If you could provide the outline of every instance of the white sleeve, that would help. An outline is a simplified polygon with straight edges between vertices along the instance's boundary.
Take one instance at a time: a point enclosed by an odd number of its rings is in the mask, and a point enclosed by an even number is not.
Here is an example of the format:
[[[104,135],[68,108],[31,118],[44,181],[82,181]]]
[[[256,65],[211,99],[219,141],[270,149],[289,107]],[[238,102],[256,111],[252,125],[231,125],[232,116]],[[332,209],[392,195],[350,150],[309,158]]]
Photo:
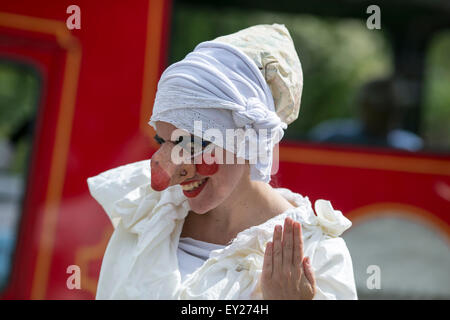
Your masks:
[[[352,260],[344,239],[337,237],[333,237],[325,236],[319,243],[311,259],[313,269],[315,273],[317,291],[314,300],[332,299],[351,300],[357,299],[357,295],[352,264]]]
[[[127,194],[143,185],[150,183],[150,160],[144,160],[128,164],[108,170],[97,175],[87,179],[89,190],[94,199],[101,205],[110,219],[114,227],[116,227],[120,218],[113,210],[116,201],[124,198]]]

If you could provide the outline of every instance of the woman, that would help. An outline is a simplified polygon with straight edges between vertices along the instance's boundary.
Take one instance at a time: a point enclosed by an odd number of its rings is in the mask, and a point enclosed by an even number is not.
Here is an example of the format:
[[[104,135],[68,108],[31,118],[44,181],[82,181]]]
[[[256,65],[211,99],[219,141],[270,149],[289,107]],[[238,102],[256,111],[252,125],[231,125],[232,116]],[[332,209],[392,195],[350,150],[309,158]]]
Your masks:
[[[96,299],[356,299],[356,294],[351,258],[344,241],[338,236],[352,224],[326,200],[319,200],[315,202],[316,217],[308,198],[284,189],[274,189],[268,184],[273,168],[273,148],[282,139],[284,128],[298,117],[302,87],[301,66],[288,30],[281,24],[253,26],[230,35],[201,43],[181,61],[167,68],[160,79],[150,124],[155,128],[157,141],[161,146],[151,159],[119,167],[88,179],[91,194],[104,208],[115,227],[103,259]]]

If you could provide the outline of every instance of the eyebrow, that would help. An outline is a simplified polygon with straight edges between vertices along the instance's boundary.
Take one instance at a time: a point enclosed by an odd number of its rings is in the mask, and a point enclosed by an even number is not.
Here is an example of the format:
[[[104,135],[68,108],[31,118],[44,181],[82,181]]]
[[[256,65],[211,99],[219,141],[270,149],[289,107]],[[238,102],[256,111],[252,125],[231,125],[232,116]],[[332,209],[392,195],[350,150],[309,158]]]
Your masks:
[[[154,138],[158,144],[162,144],[165,143],[165,140],[158,135],[156,134],[154,137]]]
[[[159,145],[160,143],[160,145],[166,142],[166,141],[157,134],[154,137],[154,138]],[[210,141],[204,140],[202,138],[202,148],[204,148],[211,143]],[[181,142],[183,136],[180,136],[178,140],[176,141],[171,141],[172,143],[177,144]],[[194,142],[194,136],[190,134],[191,142]]]
[[[158,144],[162,144],[166,142],[166,140],[161,137],[157,134],[154,137],[154,138]],[[175,144],[177,144],[181,142],[182,138],[181,137],[183,136],[181,136],[177,139],[179,140],[173,141],[169,141]]]

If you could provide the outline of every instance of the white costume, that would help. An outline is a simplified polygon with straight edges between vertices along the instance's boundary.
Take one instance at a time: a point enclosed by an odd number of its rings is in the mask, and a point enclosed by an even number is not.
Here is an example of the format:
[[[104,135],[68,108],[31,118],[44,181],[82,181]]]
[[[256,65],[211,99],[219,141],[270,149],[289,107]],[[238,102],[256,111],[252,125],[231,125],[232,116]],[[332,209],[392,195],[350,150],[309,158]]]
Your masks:
[[[324,200],[315,201],[316,217],[308,198],[284,189],[276,190],[295,207],[261,224],[240,232],[229,245],[222,247],[183,239],[180,247],[179,242],[184,220],[190,210],[188,202],[179,185],[172,186],[161,192],[151,190],[150,161],[146,160],[112,169],[87,180],[91,194],[104,208],[115,228],[104,256],[97,291],[97,299],[262,299],[262,293],[259,284],[266,244],[272,239],[275,225],[283,225],[285,217],[290,217],[303,225],[304,255],[310,257],[316,279],[317,291],[314,299],[357,299],[350,254],[340,234],[351,226],[351,222]],[[258,130],[267,128],[272,135],[268,137],[258,133],[257,139],[269,154],[270,162],[257,161],[249,167],[252,180],[270,181],[273,146],[282,138],[284,128],[298,117],[303,80],[300,62],[288,31],[282,24],[254,26],[233,34],[199,44],[185,59],[167,68],[160,79],[150,124],[160,121],[168,122],[195,135],[194,120],[203,120],[203,130],[215,129],[221,132],[228,129]],[[255,155],[244,153],[214,139],[213,143],[249,160]],[[179,256],[182,263],[197,253],[197,259],[192,259],[182,266],[183,280],[180,271]]]
[[[180,272],[182,283],[186,278],[187,276],[193,273],[197,269],[201,267],[206,260],[208,260],[210,255],[212,251],[225,248],[224,245],[215,244],[202,241],[198,240],[188,237],[180,237],[178,246],[177,253],[178,264]]]
[[[209,259],[198,269],[182,282],[177,257],[178,244],[184,220],[189,210],[188,202],[179,185],[173,186],[161,192],[154,192],[150,186],[150,164],[148,160],[122,166],[88,179],[89,188],[92,195],[103,207],[115,227],[104,256],[97,291],[97,299],[263,299],[259,283],[266,243],[272,239],[274,226],[278,224],[282,225],[287,216],[302,224],[305,256],[310,257],[316,279],[317,289],[315,299],[357,299],[351,258],[345,243],[339,235],[351,225],[350,221],[344,217],[340,211],[333,210],[329,202],[318,199],[315,204],[316,216],[313,211],[309,199],[286,189],[277,189],[284,197],[296,206],[260,225],[252,227],[239,233],[232,243],[224,248],[212,252]]]

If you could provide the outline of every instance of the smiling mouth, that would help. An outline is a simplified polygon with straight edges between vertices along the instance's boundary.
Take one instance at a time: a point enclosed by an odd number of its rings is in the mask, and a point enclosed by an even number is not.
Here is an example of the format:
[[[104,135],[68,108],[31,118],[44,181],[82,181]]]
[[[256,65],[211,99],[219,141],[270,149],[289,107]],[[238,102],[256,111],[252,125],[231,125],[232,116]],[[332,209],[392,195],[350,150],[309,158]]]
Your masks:
[[[207,182],[208,178],[203,178],[205,179],[184,183],[180,184],[183,190],[183,193],[188,197],[196,197],[203,189]]]
[[[208,178],[206,178],[204,179],[195,181],[185,184],[181,184],[183,191],[192,191],[198,188],[205,183]]]

